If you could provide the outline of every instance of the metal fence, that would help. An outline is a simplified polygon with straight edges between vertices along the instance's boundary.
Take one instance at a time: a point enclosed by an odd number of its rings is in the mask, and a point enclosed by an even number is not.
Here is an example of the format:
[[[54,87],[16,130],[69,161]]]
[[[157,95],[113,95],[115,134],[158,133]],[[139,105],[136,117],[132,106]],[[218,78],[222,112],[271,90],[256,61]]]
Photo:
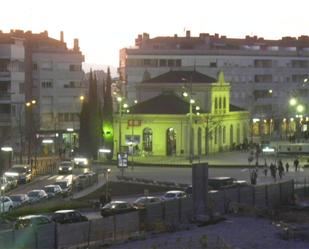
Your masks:
[[[0,233],[0,242],[1,248],[12,249],[56,249],[89,247],[91,245],[102,245],[111,243],[115,241],[122,241],[139,235],[150,230],[158,230],[162,232],[171,231],[175,231],[180,224],[185,224],[191,221],[194,217],[193,210],[193,202],[192,198],[185,198],[183,199],[175,200],[149,205],[147,209],[125,214],[117,215],[105,218],[97,219],[86,222],[60,225],[58,224],[49,224],[38,227],[40,229],[29,228],[18,230],[8,230]],[[293,200],[294,192],[294,185],[293,181],[287,181],[274,184],[259,186],[240,186],[236,188],[219,191],[211,191],[208,196],[209,200],[208,205],[212,207],[212,212],[218,212],[223,214],[229,212],[232,203],[236,203],[264,208],[274,208],[282,204],[288,203]],[[222,241],[218,240],[222,245]]]

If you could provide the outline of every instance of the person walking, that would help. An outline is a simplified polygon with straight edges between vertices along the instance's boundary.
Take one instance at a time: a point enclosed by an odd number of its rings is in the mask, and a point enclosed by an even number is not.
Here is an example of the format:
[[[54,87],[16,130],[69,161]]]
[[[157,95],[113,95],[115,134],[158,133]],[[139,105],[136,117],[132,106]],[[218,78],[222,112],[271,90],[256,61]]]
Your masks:
[[[268,166],[265,158],[264,168],[263,171],[265,176],[267,176],[268,170]]]
[[[284,169],[282,161],[280,160],[278,164],[278,171],[280,179],[282,179],[283,173],[284,173]]]
[[[276,181],[276,170],[277,170],[275,165],[272,163],[270,165],[270,170],[272,178],[273,176],[274,181]]]
[[[297,158],[294,160],[294,164],[295,172],[299,171],[298,170],[298,168],[299,162]]]
[[[286,171],[288,174],[289,170],[289,165],[288,161],[285,165]]]

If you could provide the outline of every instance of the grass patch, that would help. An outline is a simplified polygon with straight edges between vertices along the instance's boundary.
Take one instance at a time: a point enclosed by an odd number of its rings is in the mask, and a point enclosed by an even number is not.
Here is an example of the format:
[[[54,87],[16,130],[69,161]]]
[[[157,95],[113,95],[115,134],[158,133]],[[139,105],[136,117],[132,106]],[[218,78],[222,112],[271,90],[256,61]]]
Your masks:
[[[135,195],[139,195],[143,196],[144,195],[144,191],[146,188],[149,192],[149,196],[150,195],[157,193],[162,193],[171,190],[175,190],[175,188],[151,185],[135,183],[119,182],[109,182],[108,187],[109,190],[111,194],[112,198],[119,196]],[[105,193],[106,189],[105,185],[93,192],[79,199],[80,200],[82,200],[99,199],[101,195]]]
[[[51,213],[58,210],[65,209],[74,209],[87,208],[91,207],[91,203],[86,201],[76,200],[65,201],[64,199],[60,199],[58,200],[50,200],[43,202],[18,208],[9,213],[6,214],[6,218],[13,219],[16,217],[28,215],[33,214],[38,214]]]

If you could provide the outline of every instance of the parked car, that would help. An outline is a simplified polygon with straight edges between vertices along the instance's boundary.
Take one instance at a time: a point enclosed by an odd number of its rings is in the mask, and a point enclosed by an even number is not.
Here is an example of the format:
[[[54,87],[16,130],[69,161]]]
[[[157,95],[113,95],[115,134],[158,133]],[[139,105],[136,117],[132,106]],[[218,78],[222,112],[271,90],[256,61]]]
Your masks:
[[[14,177],[6,177],[8,182],[9,188],[10,190],[16,188],[18,185],[18,180]]]
[[[8,181],[6,177],[5,176],[1,176],[3,177],[0,177],[0,188],[2,192],[6,192],[6,191],[10,190],[10,186]]]
[[[26,216],[20,217],[16,220],[15,225],[15,229],[22,229],[28,227],[36,227],[42,225],[48,224],[52,222],[48,216],[42,215],[28,215]]]
[[[113,201],[105,205],[101,208],[101,215],[104,217],[110,216],[112,215],[126,213],[130,212],[135,211],[138,209],[126,201]]]
[[[48,197],[47,193],[43,190],[31,190],[33,191],[29,191],[27,194],[29,198],[29,202],[31,203],[34,203],[39,202],[48,198]]]
[[[84,168],[89,166],[89,161],[86,157],[80,156],[76,157],[75,157],[73,161],[74,161],[74,166],[79,167],[80,167]]]
[[[73,165],[72,161],[61,161],[58,168],[58,173],[61,174],[72,174],[73,169]]]
[[[150,196],[144,196],[139,198],[134,201],[133,206],[140,208],[145,208],[147,205],[155,203],[160,203],[161,201],[162,200],[158,197]]]
[[[186,193],[184,191],[178,190],[174,190],[166,192],[162,198],[162,200],[166,201],[169,200],[173,200],[187,197]]]
[[[224,188],[233,187],[240,185],[245,185],[248,183],[245,181],[241,181],[231,177],[220,176],[222,177],[213,177],[208,179],[208,187],[209,185],[210,189],[217,190]]]
[[[0,199],[0,213],[10,212],[13,208],[13,203],[11,199],[7,196],[1,196]]]
[[[9,196],[13,202],[13,206],[14,208],[18,207],[23,206],[30,203],[30,199],[29,199],[28,195],[24,194],[17,194],[15,195],[11,195]]]
[[[88,221],[88,218],[80,213],[79,211],[73,210],[60,210],[53,213],[52,219],[54,222],[62,224],[71,223],[81,222]]]
[[[24,165],[20,164],[22,165],[13,165],[9,170],[4,173],[4,176],[9,177],[14,177],[16,180],[17,178],[18,183],[26,183],[31,181],[32,177],[31,169],[29,165]]]
[[[57,197],[61,196],[62,194],[62,190],[60,186],[58,185],[48,185],[44,187],[44,191],[45,191],[48,197],[48,198]]]
[[[61,187],[63,196],[67,196],[71,193],[72,189],[72,185],[71,181],[67,180],[57,180],[55,183],[55,185],[59,185]]]

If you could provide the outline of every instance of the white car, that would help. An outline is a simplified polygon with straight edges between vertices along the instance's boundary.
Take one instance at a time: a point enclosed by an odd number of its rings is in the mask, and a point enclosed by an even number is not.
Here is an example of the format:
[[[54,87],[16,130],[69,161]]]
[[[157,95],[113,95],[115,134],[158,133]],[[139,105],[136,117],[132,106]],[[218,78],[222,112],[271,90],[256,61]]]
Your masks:
[[[72,161],[63,161],[61,162],[60,163],[58,169],[58,173],[61,174],[72,174],[73,169],[73,165]]]
[[[11,199],[7,196],[1,196],[0,199],[0,213],[3,213],[11,211],[13,208],[13,203]]]
[[[33,191],[29,191],[27,194],[29,198],[29,202],[32,203],[40,202],[41,201],[48,198],[48,197],[47,193],[43,190],[31,190]]]
[[[133,205],[139,208],[143,208],[150,204],[156,203],[160,203],[161,201],[160,197],[148,196],[144,196],[139,198],[134,201]]]
[[[162,200],[166,201],[169,200],[173,200],[187,197],[186,193],[184,191],[176,190],[172,190],[174,191],[170,191],[166,192],[162,198]]]
[[[62,190],[60,186],[58,185],[48,185],[44,187],[44,190],[48,196],[48,198],[57,197],[57,196],[61,196],[62,192]]]

